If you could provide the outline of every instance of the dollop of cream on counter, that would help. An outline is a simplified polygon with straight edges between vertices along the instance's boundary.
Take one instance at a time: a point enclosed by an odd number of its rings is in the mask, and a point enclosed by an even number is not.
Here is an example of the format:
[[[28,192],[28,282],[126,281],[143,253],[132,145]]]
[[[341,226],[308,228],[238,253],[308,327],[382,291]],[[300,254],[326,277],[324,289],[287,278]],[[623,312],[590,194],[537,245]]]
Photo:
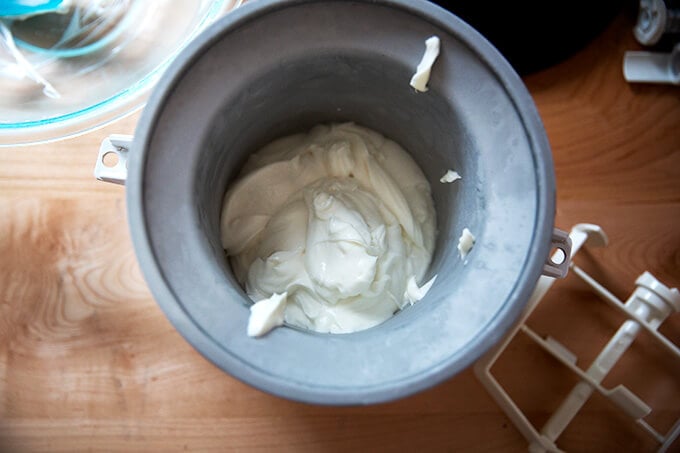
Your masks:
[[[262,335],[285,320],[288,324],[326,333],[347,333],[362,330],[380,324],[406,305],[423,298],[435,279],[418,288],[429,266],[436,236],[436,217],[429,184],[420,169],[407,152],[396,143],[375,132],[352,123],[317,126],[307,134],[299,134],[276,140],[250,157],[239,178],[225,195],[221,221],[221,238],[235,275],[253,301],[248,329],[250,336]]]
[[[426,49],[419,64],[418,65],[415,72],[409,84],[419,92],[424,92],[428,91],[427,85],[430,78],[432,68],[440,52],[440,39],[436,36],[432,36],[425,41]]]

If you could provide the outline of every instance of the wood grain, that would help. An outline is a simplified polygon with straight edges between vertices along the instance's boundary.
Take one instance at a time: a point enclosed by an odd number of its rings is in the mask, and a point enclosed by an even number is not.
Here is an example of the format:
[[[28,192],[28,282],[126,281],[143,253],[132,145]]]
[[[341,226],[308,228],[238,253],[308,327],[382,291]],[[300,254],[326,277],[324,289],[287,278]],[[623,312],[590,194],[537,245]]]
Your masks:
[[[111,133],[133,133],[137,114],[116,124],[75,139],[39,146],[0,149],[0,451],[303,451],[526,451],[526,443],[468,370],[431,390],[393,403],[364,407],[332,408],[295,403],[264,394],[222,373],[192,349],[167,321],[148,292],[136,262],[127,229],[123,188],[93,181],[92,168],[101,139]],[[629,19],[621,17],[591,45],[564,63],[525,79],[542,116],[553,149],[558,188],[557,226],[567,229],[579,222],[600,223],[610,236],[610,246],[582,254],[577,261],[624,300],[638,275],[647,269],[668,285],[680,287],[680,93],[676,87],[626,85],[620,72],[624,50],[636,49]],[[534,330],[552,335],[580,355],[580,366],[587,366],[622,320],[573,277],[557,283],[546,301],[529,320]],[[535,424],[543,423],[575,381],[542,351],[518,336],[494,370]],[[665,354],[643,335],[607,378],[608,387],[622,382],[648,401],[655,411],[649,422],[665,430],[680,414],[680,364],[669,364]],[[655,444],[599,397],[594,397],[558,442],[566,451],[653,451]],[[673,340],[680,343],[680,315],[673,316],[662,330]]]

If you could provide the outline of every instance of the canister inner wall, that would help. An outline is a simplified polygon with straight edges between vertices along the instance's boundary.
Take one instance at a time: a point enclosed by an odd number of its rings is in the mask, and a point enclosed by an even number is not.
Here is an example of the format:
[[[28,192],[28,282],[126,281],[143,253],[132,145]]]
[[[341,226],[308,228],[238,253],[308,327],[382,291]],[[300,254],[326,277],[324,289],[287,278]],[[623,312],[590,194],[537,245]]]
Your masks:
[[[445,99],[433,92],[417,93],[404,82],[410,79],[412,68],[403,67],[396,62],[370,55],[335,55],[331,56],[314,56],[290,63],[284,67],[267,73],[252,81],[251,86],[229,102],[215,118],[198,161],[196,184],[196,205],[216,262],[234,282],[228,264],[224,261],[220,238],[219,221],[225,189],[237,178],[241,167],[250,154],[272,140],[292,133],[303,132],[318,124],[337,122],[352,122],[372,129],[397,142],[409,152],[422,170],[430,184],[437,214],[437,231],[444,232],[475,226],[484,218],[484,199],[474,188],[473,179],[479,177],[474,158],[466,158],[465,150],[474,148],[457,113]],[[446,234],[438,234],[430,275],[437,274],[442,252],[456,248],[456,238]],[[465,176],[465,180],[443,185],[439,180],[448,169],[454,169]],[[474,157],[474,153],[467,153],[467,157]]]

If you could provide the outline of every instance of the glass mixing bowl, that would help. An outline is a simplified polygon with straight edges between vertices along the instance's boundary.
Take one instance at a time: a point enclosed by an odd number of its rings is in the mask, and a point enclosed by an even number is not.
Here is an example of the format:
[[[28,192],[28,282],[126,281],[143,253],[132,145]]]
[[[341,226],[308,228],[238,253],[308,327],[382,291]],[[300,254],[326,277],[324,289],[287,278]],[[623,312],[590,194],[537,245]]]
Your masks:
[[[26,17],[4,17],[0,23],[0,146],[40,143],[85,133],[135,112],[143,106],[150,90],[171,61],[195,36],[216,19],[242,2],[236,0],[71,0],[67,9],[57,12]]]

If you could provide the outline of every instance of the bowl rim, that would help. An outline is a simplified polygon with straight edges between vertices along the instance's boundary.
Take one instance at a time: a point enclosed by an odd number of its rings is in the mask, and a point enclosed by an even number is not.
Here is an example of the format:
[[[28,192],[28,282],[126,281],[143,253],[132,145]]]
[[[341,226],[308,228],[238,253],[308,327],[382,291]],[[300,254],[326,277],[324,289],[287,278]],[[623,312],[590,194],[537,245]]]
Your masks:
[[[193,39],[220,16],[229,0],[211,0],[202,18],[176,48],[169,53],[151,70],[136,82],[112,95],[93,104],[85,106],[73,111],[45,118],[14,123],[6,123],[0,122],[0,147],[36,145],[53,142],[86,134],[111,124],[143,109],[151,91],[175,58],[191,43]]]

